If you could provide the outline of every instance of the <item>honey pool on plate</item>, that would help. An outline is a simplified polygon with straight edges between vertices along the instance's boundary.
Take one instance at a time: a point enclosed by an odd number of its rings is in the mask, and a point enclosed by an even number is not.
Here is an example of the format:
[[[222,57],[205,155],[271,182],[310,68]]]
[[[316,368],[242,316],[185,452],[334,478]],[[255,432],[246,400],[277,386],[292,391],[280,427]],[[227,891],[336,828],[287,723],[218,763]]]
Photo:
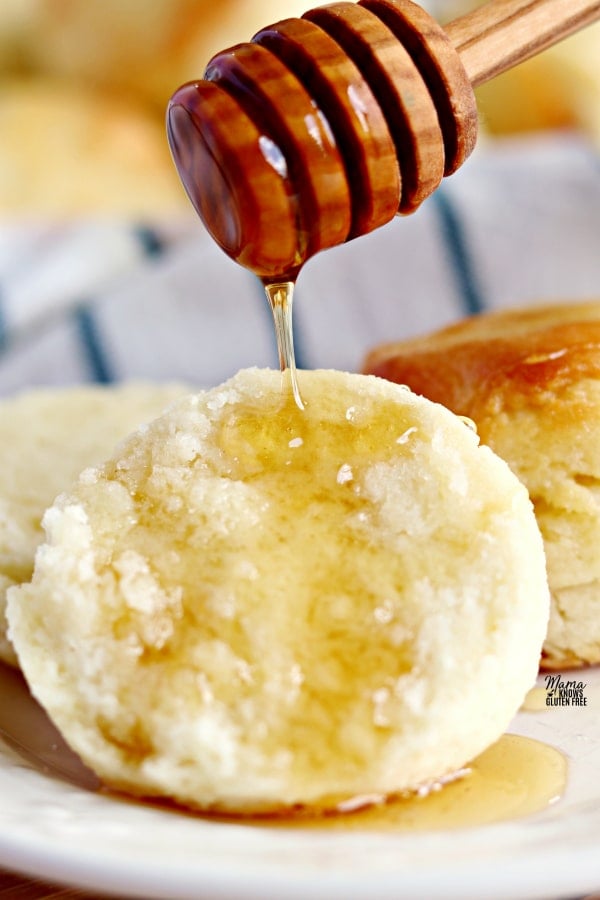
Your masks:
[[[339,814],[231,819],[216,817],[217,822],[242,822],[248,826],[278,828],[323,829],[342,831],[391,831],[404,832],[444,830],[479,826],[521,817],[541,811],[560,798],[566,784],[567,761],[561,752],[539,741],[513,734],[507,734],[477,758],[456,780],[432,790],[425,796],[400,798]],[[0,740],[25,763],[49,777],[64,780],[86,791],[100,789],[99,782],[68,748],[41,708],[30,696],[22,675],[0,664]]]

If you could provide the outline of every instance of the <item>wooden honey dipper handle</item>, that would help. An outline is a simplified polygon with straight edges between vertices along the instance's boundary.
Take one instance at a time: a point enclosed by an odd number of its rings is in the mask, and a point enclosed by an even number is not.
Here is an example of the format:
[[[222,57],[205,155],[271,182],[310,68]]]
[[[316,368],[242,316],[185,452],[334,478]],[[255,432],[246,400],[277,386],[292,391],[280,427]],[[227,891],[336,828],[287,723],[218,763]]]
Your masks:
[[[257,274],[267,284],[294,280],[302,265],[315,253],[371,231],[390,221],[396,213],[409,214],[467,159],[475,144],[478,118],[473,88],[600,17],[600,0],[494,0],[443,28],[412,0],[339,0],[262,29],[250,41],[219,53],[209,62],[202,80],[181,86],[170,99],[166,128],[173,156],[188,195],[212,236],[231,258]]]
[[[469,79],[474,87],[488,81],[510,68],[530,58],[600,18],[600,0],[496,0],[482,6],[444,26],[444,30],[459,53]]]

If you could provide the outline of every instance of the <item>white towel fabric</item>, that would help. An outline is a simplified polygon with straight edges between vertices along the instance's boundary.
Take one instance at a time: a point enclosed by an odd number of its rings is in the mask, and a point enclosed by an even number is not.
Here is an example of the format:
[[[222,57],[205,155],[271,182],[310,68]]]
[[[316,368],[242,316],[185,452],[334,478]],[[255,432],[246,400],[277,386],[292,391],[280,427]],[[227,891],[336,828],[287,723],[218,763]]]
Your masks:
[[[459,173],[448,179],[414,216],[395,220],[381,230],[313,258],[300,275],[293,306],[298,366],[359,370],[366,351],[376,343],[422,333],[481,310],[539,302],[600,297],[600,159],[592,148],[573,136],[545,136],[533,139],[483,143]],[[278,365],[271,314],[259,282],[218,250],[194,216],[176,226],[87,221],[58,226],[0,223],[0,393],[7,394],[31,385],[121,380],[129,377],[178,378],[204,387],[218,383],[246,365]]]

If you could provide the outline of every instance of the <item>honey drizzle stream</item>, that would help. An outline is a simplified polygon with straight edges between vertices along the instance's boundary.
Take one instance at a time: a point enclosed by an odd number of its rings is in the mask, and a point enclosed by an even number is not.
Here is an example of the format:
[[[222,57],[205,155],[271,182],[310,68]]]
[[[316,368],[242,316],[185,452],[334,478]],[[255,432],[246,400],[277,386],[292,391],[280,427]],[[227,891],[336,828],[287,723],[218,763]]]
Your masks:
[[[292,318],[293,291],[296,284],[292,281],[265,284],[265,290],[273,315],[277,341],[280,367],[283,374],[288,376],[294,399],[299,409],[304,411],[304,406],[299,389],[295,360]]]

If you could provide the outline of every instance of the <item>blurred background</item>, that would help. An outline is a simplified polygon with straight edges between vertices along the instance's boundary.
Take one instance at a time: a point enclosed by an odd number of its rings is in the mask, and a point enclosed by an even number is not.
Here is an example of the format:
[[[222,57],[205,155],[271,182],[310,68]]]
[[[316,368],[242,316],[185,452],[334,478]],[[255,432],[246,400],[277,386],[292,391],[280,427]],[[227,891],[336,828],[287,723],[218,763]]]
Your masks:
[[[245,365],[279,365],[272,322],[261,285],[253,275],[231,262],[208,237],[184,193],[168,151],[164,114],[170,96],[182,82],[200,77],[211,56],[281,19],[299,15],[312,5],[308,0],[0,0],[0,395],[40,384],[63,385],[92,380],[106,383],[131,378],[181,379],[196,385],[214,385]],[[595,25],[479,89],[480,137],[473,157],[410,217],[399,217],[370,235],[317,255],[301,272],[294,305],[295,341],[298,366],[360,370],[366,352],[377,343],[429,331],[469,314],[515,305],[600,297],[600,25]],[[478,5],[471,0],[424,0],[442,24]]]
[[[188,206],[170,159],[165,136],[164,117],[169,95],[184,81],[199,77],[212,53],[247,38],[270,20],[304,12],[306,5],[296,0],[118,0],[0,0],[0,209],[5,216],[64,216],[93,212],[136,216],[163,216],[187,210]]]
[[[249,39],[261,26],[303,12],[311,5],[304,0],[82,0],[0,0],[0,212],[3,217],[56,218],[92,213],[155,218],[190,213],[171,162],[164,134],[164,112],[170,94],[182,82],[200,76],[210,55],[236,42]],[[578,130],[600,143],[600,26],[592,27],[478,90],[483,131],[492,137],[552,129]],[[442,23],[478,4],[465,0],[431,0],[425,4]]]

